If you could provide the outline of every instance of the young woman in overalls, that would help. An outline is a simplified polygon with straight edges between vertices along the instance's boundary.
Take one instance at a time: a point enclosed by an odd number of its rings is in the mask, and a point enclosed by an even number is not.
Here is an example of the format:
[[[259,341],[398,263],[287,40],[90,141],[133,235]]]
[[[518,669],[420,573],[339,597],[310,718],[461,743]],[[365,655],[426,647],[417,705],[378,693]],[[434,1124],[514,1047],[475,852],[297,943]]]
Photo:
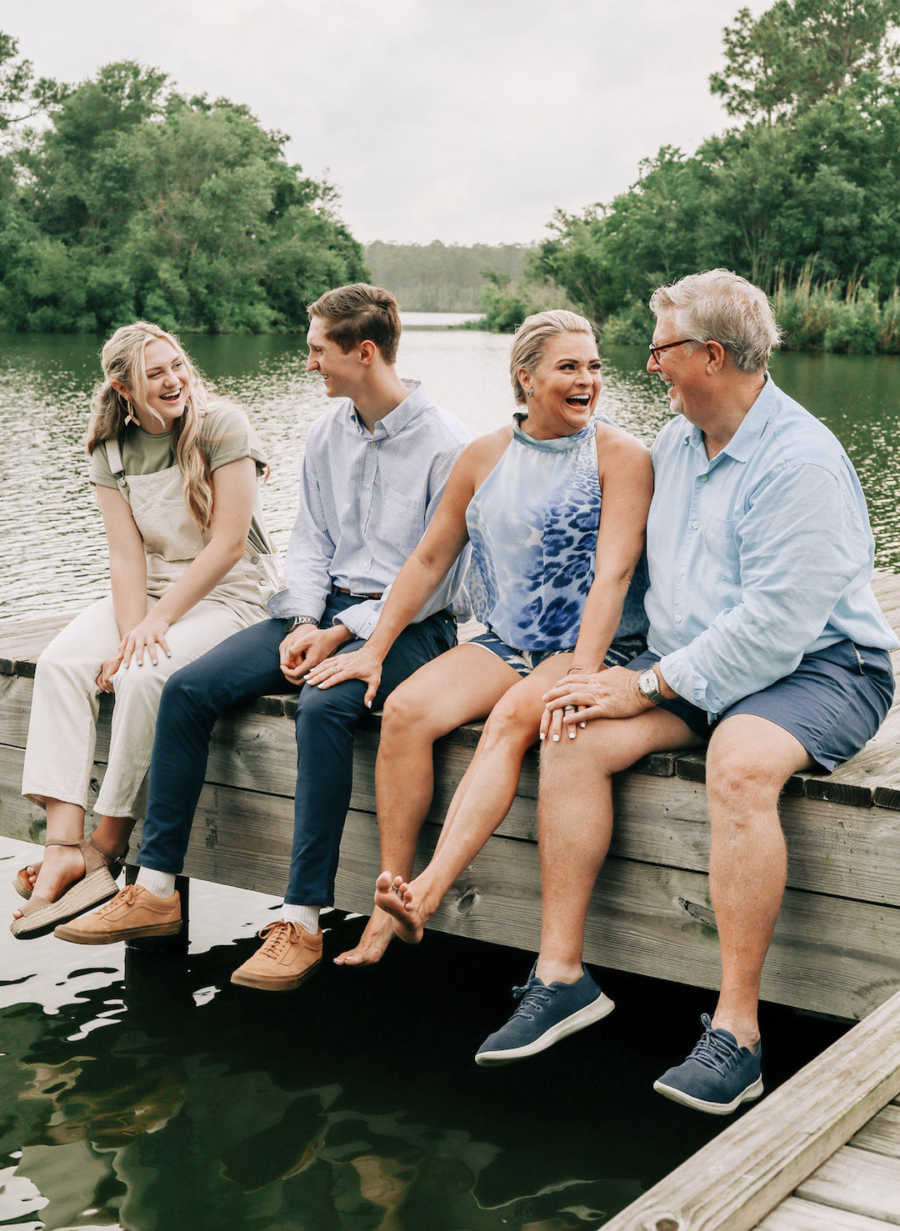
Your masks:
[[[237,631],[267,616],[266,602],[277,588],[277,566],[258,514],[257,479],[266,466],[243,411],[212,399],[176,339],[153,324],[141,322],[118,329],[101,351],[104,380],[95,393],[87,437],[90,471],[109,543],[111,594],[78,615],[46,648],[37,662],[21,793],[47,809],[44,861],[22,870],[13,883],[28,903],[15,914],[10,930],[21,939],[37,936],[112,896],[134,822],[138,795],[149,765],[160,694],[168,676]],[[100,819],[90,839],[83,838],[101,691],[115,694],[106,772],[94,809]]]

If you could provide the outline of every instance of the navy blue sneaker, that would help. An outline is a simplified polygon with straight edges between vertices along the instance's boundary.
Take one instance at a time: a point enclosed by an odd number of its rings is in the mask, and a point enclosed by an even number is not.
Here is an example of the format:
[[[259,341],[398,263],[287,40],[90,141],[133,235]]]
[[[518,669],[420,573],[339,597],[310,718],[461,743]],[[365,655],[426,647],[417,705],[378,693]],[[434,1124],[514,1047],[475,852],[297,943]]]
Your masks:
[[[475,1062],[481,1066],[505,1064],[539,1053],[565,1037],[607,1016],[614,1009],[614,1003],[604,995],[587,971],[574,985],[556,981],[547,986],[536,975],[533,967],[527,983],[513,989],[513,997],[520,1003],[506,1024],[487,1038],[475,1055]]]
[[[734,1036],[726,1030],[712,1028],[710,1016],[704,1013],[700,1018],[705,1032],[682,1065],[668,1069],[654,1084],[653,1089],[667,1098],[698,1110],[718,1115],[731,1114],[742,1102],[756,1099],[764,1092],[761,1077],[761,1042],[754,1051],[738,1045]]]

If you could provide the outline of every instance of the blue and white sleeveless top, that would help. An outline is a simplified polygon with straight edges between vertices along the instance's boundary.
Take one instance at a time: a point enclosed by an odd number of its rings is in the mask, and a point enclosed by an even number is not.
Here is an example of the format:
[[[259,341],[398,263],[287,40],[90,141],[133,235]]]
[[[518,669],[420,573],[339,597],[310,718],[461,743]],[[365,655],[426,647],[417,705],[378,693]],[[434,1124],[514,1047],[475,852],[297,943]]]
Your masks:
[[[466,518],[473,553],[467,583],[475,616],[506,643],[517,649],[561,651],[575,648],[585,602],[593,580],[602,494],[597,465],[595,420],[572,436],[537,441],[516,426],[508,447],[469,503]],[[648,583],[643,555],[627,593],[616,638],[645,634],[647,626],[642,599]]]

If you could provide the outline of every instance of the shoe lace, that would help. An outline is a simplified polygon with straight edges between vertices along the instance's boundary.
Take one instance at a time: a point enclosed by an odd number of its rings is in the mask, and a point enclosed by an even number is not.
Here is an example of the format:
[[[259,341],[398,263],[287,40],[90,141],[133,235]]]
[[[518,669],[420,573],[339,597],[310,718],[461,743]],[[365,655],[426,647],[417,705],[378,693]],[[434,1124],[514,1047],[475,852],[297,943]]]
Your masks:
[[[113,908],[123,905],[131,906],[135,903],[137,888],[137,884],[130,884],[121,889],[116,895],[101,907],[97,913],[98,915],[110,913]]]
[[[532,1020],[545,1009],[556,993],[557,989],[532,979],[527,983],[519,987],[514,987],[512,992],[514,1000],[519,1002],[518,1006],[512,1016]]]
[[[281,957],[289,945],[297,943],[301,940],[302,929],[300,924],[283,920],[277,920],[258,931],[258,937],[265,942],[260,951],[270,958],[277,959]]]
[[[704,1013],[700,1019],[704,1027],[704,1033],[688,1057],[717,1073],[724,1075],[738,1062],[740,1049],[736,1043],[725,1037],[723,1033],[712,1028],[710,1017]]]

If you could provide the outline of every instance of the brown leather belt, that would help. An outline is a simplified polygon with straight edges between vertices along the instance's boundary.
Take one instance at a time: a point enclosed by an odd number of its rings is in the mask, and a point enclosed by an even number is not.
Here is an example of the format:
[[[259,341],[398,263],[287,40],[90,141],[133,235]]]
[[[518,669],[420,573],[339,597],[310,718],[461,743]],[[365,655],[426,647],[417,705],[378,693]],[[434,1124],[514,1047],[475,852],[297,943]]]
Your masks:
[[[357,593],[345,588],[332,584],[332,591],[336,593],[360,599],[379,600],[383,597],[383,593]]]

